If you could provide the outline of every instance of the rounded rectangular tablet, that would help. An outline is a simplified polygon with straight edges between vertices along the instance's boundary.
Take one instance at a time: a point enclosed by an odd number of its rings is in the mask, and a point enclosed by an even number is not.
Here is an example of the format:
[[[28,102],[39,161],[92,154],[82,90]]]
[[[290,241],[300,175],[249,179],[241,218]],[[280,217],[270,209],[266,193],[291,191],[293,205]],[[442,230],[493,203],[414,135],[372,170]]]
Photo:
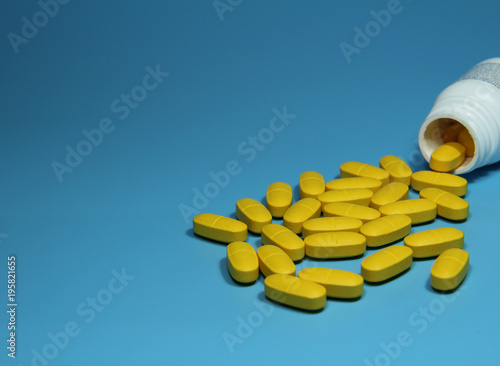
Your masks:
[[[379,167],[364,163],[351,161],[344,163],[340,166],[340,178],[353,177],[365,177],[377,179],[381,181],[383,186],[389,182],[389,172]]]
[[[431,286],[435,289],[441,291],[448,291],[456,289],[463,281],[469,269],[469,254],[465,250],[457,248],[452,248],[445,251],[438,256],[431,269]]]
[[[439,228],[433,229],[411,234],[404,238],[404,244],[412,249],[414,258],[426,258],[440,255],[444,251],[451,248],[463,248],[464,242],[464,234],[461,230],[454,228],[448,227],[446,228]]]
[[[366,237],[366,243],[367,247],[379,247],[396,241],[403,238],[411,232],[411,219],[406,215],[398,214],[394,215],[384,216],[378,219],[369,222],[363,225],[360,229],[360,233]]]
[[[458,196],[464,196],[467,192],[467,180],[459,176],[451,174],[424,170],[425,171],[420,171],[413,174],[412,179],[411,185],[414,190],[419,191],[425,188],[432,187],[439,188],[454,194]]]
[[[437,215],[447,219],[456,221],[465,220],[469,214],[469,203],[460,197],[456,195],[441,189],[432,187],[425,188],[420,191],[420,197],[428,199],[436,203],[437,207]]]
[[[352,188],[350,189],[340,189],[327,191],[319,195],[318,199],[321,203],[322,209],[327,203],[340,202],[344,202],[353,203],[361,205],[368,206],[373,195],[373,193],[371,190],[363,188]]]
[[[273,245],[263,245],[257,249],[257,253],[259,260],[259,267],[263,275],[266,277],[272,274],[282,274],[295,275],[296,267],[292,260],[282,249],[277,246]]]
[[[248,198],[244,198],[237,201],[236,206],[236,215],[238,219],[248,225],[248,230],[255,233],[261,233],[262,227],[272,222],[272,216],[268,210],[263,204],[258,201],[254,199]]]
[[[291,186],[289,184],[281,182],[276,182],[269,185],[267,189],[266,196],[267,207],[272,216],[278,218],[282,218],[287,209],[292,205],[293,194]]]
[[[288,254],[293,261],[301,260],[304,256],[305,252],[305,245],[303,240],[296,234],[289,229],[281,225],[272,223],[263,227],[261,235],[261,240],[264,245],[275,245],[279,247]]]
[[[409,186],[411,182],[411,177],[413,173],[410,167],[400,158],[396,156],[392,155],[388,155],[383,157],[379,161],[380,167],[388,171],[390,176],[390,182],[399,182]]]
[[[257,280],[259,273],[259,261],[255,249],[248,243],[240,241],[229,243],[226,249],[228,270],[232,278],[236,281],[242,283],[251,283]]]
[[[283,217],[283,225],[288,228],[293,232],[298,234],[302,232],[302,226],[304,222],[310,219],[319,217],[321,213],[321,203],[317,199],[311,198],[305,198],[298,201],[289,208],[285,213]]]
[[[370,207],[374,208],[378,210],[382,206],[386,204],[402,200],[407,200],[409,197],[409,188],[406,184],[399,182],[392,182],[386,185],[373,195],[370,202]]]
[[[437,210],[437,206],[435,202],[424,198],[417,198],[419,199],[414,199],[398,201],[381,206],[379,210],[383,216],[399,214],[404,214],[411,218],[413,224],[417,224],[434,220],[436,218]]]
[[[335,179],[326,183],[326,191],[333,190],[341,189],[362,188],[369,189],[374,193],[378,191],[382,186],[382,182],[378,179],[363,177],[348,177],[344,178]]]
[[[317,283],[325,287],[327,296],[328,297],[347,299],[352,299],[360,297],[362,295],[364,288],[364,278],[358,274],[348,271],[336,269],[317,267],[303,268],[298,274],[298,277],[302,279]]]
[[[316,283],[293,276],[287,275],[274,274],[267,277],[264,282],[265,288],[265,295],[270,299],[277,302],[300,309],[314,311],[322,309],[326,304],[326,288]]]
[[[304,222],[302,230],[302,235],[304,238],[312,234],[323,232],[348,231],[359,232],[360,228],[363,224],[361,220],[355,218],[345,217],[322,217],[311,219]]]
[[[465,147],[461,144],[457,142],[448,142],[436,148],[431,155],[429,164],[430,168],[436,171],[441,172],[449,172],[453,170],[459,166],[463,162],[465,158]]]
[[[304,240],[306,255],[312,258],[328,259],[337,258],[346,258],[358,256],[362,254],[366,251],[366,239],[362,234],[355,232],[347,232],[342,231],[338,232],[323,232],[309,235]]]
[[[411,267],[413,261],[412,258],[412,250],[408,247],[401,245],[395,245],[380,250],[374,253],[362,261],[361,266],[361,274],[366,281],[371,282],[381,282],[391,278],[403,272]]]
[[[207,213],[203,213],[193,217],[193,230],[195,234],[213,240],[228,243],[238,241],[243,241],[247,239],[247,225],[240,221],[227,217],[219,215]]]
[[[364,223],[371,221],[380,217],[381,215],[379,211],[373,208],[367,207],[367,206],[350,203],[340,202],[335,202],[326,204],[323,209],[323,213],[325,217],[330,217],[339,216],[356,218],[360,220]]]
[[[299,182],[300,198],[317,198],[317,196],[325,191],[325,180],[321,174],[313,171],[308,171],[300,174]]]

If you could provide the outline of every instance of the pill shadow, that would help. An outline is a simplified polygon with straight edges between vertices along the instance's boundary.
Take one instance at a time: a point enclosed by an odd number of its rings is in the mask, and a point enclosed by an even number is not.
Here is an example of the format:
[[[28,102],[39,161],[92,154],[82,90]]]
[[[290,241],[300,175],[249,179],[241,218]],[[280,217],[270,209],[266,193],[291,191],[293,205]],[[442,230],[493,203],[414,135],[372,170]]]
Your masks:
[[[433,219],[431,220],[419,223],[414,224],[414,223],[411,224],[412,228],[417,228],[423,226],[429,225],[435,222],[435,219]]]
[[[465,289],[467,287],[466,283],[471,275],[472,270],[473,272],[473,268],[469,263],[469,268],[467,273],[465,277],[461,283],[456,287],[453,289],[444,291],[435,289],[431,286],[431,282],[430,273],[429,275],[426,282],[425,286],[426,290],[432,293],[437,294],[441,294],[445,295],[448,294],[452,294],[461,289]]]
[[[300,188],[299,184],[298,184],[293,187],[293,201],[294,203],[300,200]]]
[[[405,274],[410,271],[411,267],[404,271],[390,278],[380,282],[374,282],[366,281],[365,279],[365,285],[367,285],[371,287],[376,287],[381,286],[388,283],[393,281],[401,277]]]
[[[270,303],[271,305],[275,305],[285,310],[292,312],[297,312],[305,314],[312,314],[310,315],[321,313],[327,306],[328,308],[328,301],[327,304],[324,308],[317,310],[309,310],[293,307],[271,299],[266,296],[264,290],[257,295],[257,296],[260,301]]]
[[[197,239],[201,241],[205,241],[209,242],[223,246],[227,246],[229,244],[227,243],[218,241],[204,237],[194,233],[193,228],[186,230],[186,235],[187,235],[193,238]]]
[[[331,297],[327,297],[327,300],[335,302],[351,303],[359,301],[363,296],[364,292],[363,294],[357,297],[353,298],[345,298]]]
[[[226,283],[232,286],[237,287],[249,287],[255,284],[258,280],[254,281],[250,283],[242,283],[234,280],[231,276],[228,270],[226,257],[225,259],[225,257],[219,261],[219,265],[220,271]],[[259,272],[259,276],[260,278],[260,274]]]

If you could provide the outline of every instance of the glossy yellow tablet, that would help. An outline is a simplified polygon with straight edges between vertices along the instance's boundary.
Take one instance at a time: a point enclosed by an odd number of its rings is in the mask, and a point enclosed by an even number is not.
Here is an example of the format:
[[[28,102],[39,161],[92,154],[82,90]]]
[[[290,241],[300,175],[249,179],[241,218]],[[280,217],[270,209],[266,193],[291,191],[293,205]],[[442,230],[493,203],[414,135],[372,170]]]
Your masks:
[[[330,217],[339,216],[356,218],[360,220],[364,223],[371,221],[380,217],[381,215],[379,211],[373,208],[361,205],[351,203],[339,202],[335,202],[326,204],[323,209],[323,213],[325,217]]]
[[[474,141],[472,137],[467,129],[465,129],[459,134],[458,138],[458,142],[464,146],[465,148],[465,156],[468,157],[473,157],[474,155],[475,149],[475,145]]]
[[[236,241],[243,241],[247,239],[247,225],[240,221],[227,217],[219,215],[207,213],[197,215],[193,219],[193,229],[194,233],[200,236],[217,241],[228,243]]]
[[[363,254],[366,250],[366,238],[362,235],[356,232],[348,232],[342,231],[340,232],[323,232],[309,235],[304,239],[306,255],[310,257],[322,259],[343,258],[354,257]]]
[[[411,219],[406,215],[399,214],[395,215],[384,216],[378,219],[369,222],[363,225],[360,229],[360,233],[366,237],[366,243],[367,247],[377,247],[385,245],[401,239],[410,233],[411,229]]]
[[[394,202],[401,200],[407,200],[409,196],[409,188],[406,184],[399,182],[391,182],[375,193],[371,199],[370,204],[371,207],[377,209],[386,204]]]
[[[373,193],[371,190],[363,188],[352,188],[350,189],[342,189],[326,191],[318,196],[318,200],[320,201],[323,208],[326,204],[336,202],[344,202],[353,203],[361,205],[368,206],[373,195]]]
[[[263,245],[257,249],[257,253],[259,260],[259,266],[260,270],[264,276],[268,276],[275,273],[282,274],[295,275],[296,267],[292,260],[282,249],[277,246],[273,245]]]
[[[248,243],[240,241],[229,243],[226,249],[227,255],[227,264],[230,275],[236,281],[243,283],[250,283],[256,281],[259,275],[259,262],[255,249]]]
[[[378,179],[363,177],[348,177],[344,178],[341,178],[330,181],[326,184],[326,191],[339,189],[362,188],[369,189],[374,193],[378,191],[382,186],[382,182]]]
[[[283,217],[283,225],[288,228],[293,232],[298,234],[302,232],[302,226],[304,222],[310,219],[319,217],[321,213],[321,203],[317,199],[311,198],[305,198],[298,201],[289,208],[285,213]]]
[[[411,234],[404,238],[404,244],[412,249],[414,258],[423,258],[437,256],[441,254],[444,251],[451,248],[462,248],[464,244],[464,234],[461,230],[454,228],[448,227],[446,228],[438,228]]]
[[[317,283],[325,287],[327,296],[336,298],[349,299],[357,298],[362,295],[364,288],[364,278],[358,274],[348,271],[336,269],[317,267],[303,268],[298,274],[298,277],[302,279]]]
[[[237,201],[236,206],[236,215],[238,219],[248,225],[248,230],[255,233],[261,233],[262,227],[272,222],[272,216],[265,206],[257,200],[249,198],[244,198]]]
[[[469,269],[469,254],[464,249],[453,248],[445,251],[439,255],[431,269],[431,285],[434,289],[442,291],[448,291],[457,288],[464,279]]]
[[[321,174],[313,171],[308,171],[301,174],[299,180],[300,198],[316,198],[317,196],[325,191],[325,180]]]
[[[292,205],[293,194],[291,186],[289,184],[281,182],[276,182],[269,185],[267,189],[266,195],[267,207],[272,216],[278,218],[282,218],[287,209]]]
[[[353,177],[365,177],[377,179],[381,181],[383,185],[389,183],[389,173],[385,170],[381,168],[371,165],[359,162],[355,162],[354,161],[343,163],[340,167],[340,178]]]
[[[449,172],[455,169],[462,163],[465,158],[465,147],[461,144],[457,142],[448,142],[436,148],[431,155],[429,164],[430,168],[436,171],[441,172]]]
[[[393,155],[388,155],[381,158],[379,162],[381,168],[388,171],[390,176],[390,182],[399,182],[403,183],[408,186],[410,185],[411,181],[411,177],[413,173],[411,169],[408,164],[398,157]]]
[[[322,217],[320,218],[315,218],[305,221],[303,225],[302,234],[304,238],[312,234],[323,232],[348,231],[359,232],[360,228],[363,224],[361,220],[355,218],[345,217]]]
[[[277,302],[300,309],[314,311],[322,309],[326,304],[326,288],[316,283],[299,278],[294,276],[277,274],[274,274],[267,277],[264,282],[265,288],[265,295],[270,299]]]
[[[424,198],[420,198],[416,199],[398,201],[381,206],[379,210],[383,216],[399,214],[404,214],[411,218],[413,224],[417,224],[434,220],[436,218],[437,210],[437,206],[435,202]]]
[[[467,180],[459,176],[447,173],[443,173],[423,170],[425,171],[420,171],[413,174],[411,184],[413,189],[417,191],[421,191],[422,189],[432,187],[439,188],[454,194],[458,196],[464,196],[467,192]]]
[[[431,188],[426,188],[420,191],[420,197],[434,201],[437,206],[437,215],[447,219],[457,221],[466,219],[469,214],[469,203],[460,197],[456,195],[443,190],[442,189],[430,187]]]
[[[261,240],[264,245],[275,245],[279,247],[288,254],[290,258],[294,261],[300,260],[304,257],[305,251],[304,241],[296,234],[289,229],[281,225],[272,223],[263,227],[261,235]]]
[[[373,282],[380,282],[391,278],[410,268],[413,262],[412,255],[412,250],[408,247],[401,245],[395,245],[380,250],[374,253],[362,261],[361,266],[361,274],[366,281]]]

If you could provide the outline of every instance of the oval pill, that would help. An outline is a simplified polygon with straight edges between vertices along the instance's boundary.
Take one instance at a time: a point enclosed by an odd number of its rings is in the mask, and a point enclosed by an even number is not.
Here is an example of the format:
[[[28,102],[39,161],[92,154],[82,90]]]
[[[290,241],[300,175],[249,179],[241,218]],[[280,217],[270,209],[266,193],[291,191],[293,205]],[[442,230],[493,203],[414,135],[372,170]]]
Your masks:
[[[467,192],[467,180],[459,176],[447,173],[443,173],[423,170],[425,171],[420,171],[413,174],[412,179],[411,185],[414,190],[419,191],[425,188],[433,187],[442,189],[458,196],[464,196]]]
[[[298,201],[289,208],[285,213],[283,217],[283,225],[288,228],[293,232],[298,234],[302,232],[302,226],[304,222],[310,219],[319,217],[321,213],[321,203],[317,199],[311,198],[305,198]]]
[[[388,155],[383,157],[379,160],[380,167],[385,170],[389,171],[389,176],[390,182],[399,182],[409,186],[411,182],[411,177],[413,173],[410,167],[400,158],[396,156],[392,155]]]
[[[362,235],[356,232],[347,232],[342,231],[338,232],[323,232],[309,235],[304,240],[306,253],[309,257],[325,259],[354,257],[363,254],[366,250],[366,238]]]
[[[406,184],[399,182],[392,182],[382,187],[379,191],[374,194],[370,202],[370,207],[377,209],[386,204],[394,202],[401,200],[407,200],[409,196],[409,188]]]
[[[249,198],[244,198],[237,201],[236,206],[236,215],[238,219],[248,225],[248,230],[255,233],[261,233],[262,227],[272,222],[272,216],[265,206],[257,200]]]
[[[322,209],[327,203],[340,202],[344,202],[353,203],[361,205],[368,206],[373,195],[373,193],[371,190],[363,188],[352,188],[350,189],[343,189],[327,191],[319,195],[318,199],[321,203]]]
[[[381,206],[379,210],[383,216],[399,214],[404,214],[411,218],[412,224],[417,224],[434,220],[436,218],[437,210],[437,206],[435,202],[424,198],[420,198],[416,199],[398,201]]]
[[[434,289],[442,291],[448,291],[457,288],[464,279],[469,269],[469,254],[465,250],[456,248],[445,250],[445,251],[438,256],[431,269],[431,285]]]
[[[340,178],[353,177],[364,177],[373,178],[381,181],[383,186],[389,182],[389,173],[385,170],[381,168],[368,164],[357,162],[352,161],[344,163],[340,166]]]
[[[266,277],[272,274],[282,274],[295,275],[296,267],[292,260],[282,249],[277,246],[273,245],[263,245],[257,249],[257,253],[259,260],[259,267],[262,274]]]
[[[264,282],[265,288],[265,295],[270,299],[277,302],[300,309],[313,311],[322,309],[326,304],[326,288],[316,283],[293,276],[287,275],[274,274],[267,277]]]
[[[227,217],[219,215],[207,213],[197,215],[193,219],[193,229],[194,233],[203,237],[217,241],[228,243],[238,241],[243,241],[247,239],[247,225],[240,221]]]
[[[360,233],[366,237],[366,243],[367,247],[379,247],[396,241],[404,237],[410,233],[411,229],[411,219],[406,215],[398,214],[394,215],[384,216],[378,219],[369,222],[363,225],[360,229]]]
[[[294,261],[300,260],[304,257],[305,251],[305,245],[303,240],[296,234],[289,229],[281,225],[272,223],[263,227],[261,235],[261,240],[264,245],[275,245],[281,248]]]
[[[363,177],[348,177],[344,178],[341,178],[330,181],[326,184],[326,191],[333,190],[342,189],[359,188],[363,188],[371,190],[374,193],[378,191],[382,186],[382,182],[378,179]]]
[[[356,218],[360,220],[364,223],[379,218],[381,215],[379,211],[373,208],[361,205],[351,203],[339,202],[335,202],[333,203],[329,203],[324,206],[323,211],[325,217],[338,216],[349,217]]]
[[[240,241],[229,243],[226,249],[228,270],[231,276],[235,281],[243,283],[251,283],[257,280],[259,273],[259,262],[258,257],[253,247],[248,243]]]
[[[461,230],[454,228],[449,227],[445,228],[438,228],[411,234],[404,238],[404,244],[412,249],[414,258],[423,258],[437,256],[446,250],[452,248],[462,248],[464,244],[464,234]]]
[[[420,197],[428,199],[436,203],[437,207],[437,215],[447,219],[457,221],[466,219],[469,214],[469,203],[460,197],[456,195],[438,188],[429,187],[431,188],[425,188],[420,191]]]
[[[311,219],[304,222],[302,230],[302,235],[304,238],[312,234],[323,232],[348,231],[359,232],[360,228],[363,224],[361,220],[355,218],[345,217],[322,217]]]
[[[465,129],[459,134],[458,138],[458,142],[465,147],[465,156],[468,157],[472,157],[474,156],[475,148],[474,140],[467,129]]]
[[[299,184],[300,198],[316,198],[317,196],[325,191],[325,180],[321,174],[313,171],[308,171],[301,174],[299,180]]]
[[[346,299],[351,299],[360,297],[362,295],[364,288],[364,278],[358,274],[348,271],[336,269],[317,267],[303,268],[298,274],[298,277],[302,279],[317,283],[325,287],[327,297],[341,298]]]
[[[449,142],[442,145],[435,149],[431,156],[429,165],[431,169],[440,172],[448,172],[453,170],[459,166],[463,161],[465,157],[465,147],[461,144],[457,142]]]
[[[361,266],[361,274],[366,281],[373,282],[380,282],[391,278],[403,272],[411,267],[413,261],[412,256],[412,250],[408,247],[401,245],[396,245],[382,249],[374,253],[362,261]]]
[[[291,186],[289,184],[281,182],[276,182],[269,185],[267,189],[266,195],[267,207],[272,216],[278,218],[282,218],[287,209],[292,205],[293,194]]]

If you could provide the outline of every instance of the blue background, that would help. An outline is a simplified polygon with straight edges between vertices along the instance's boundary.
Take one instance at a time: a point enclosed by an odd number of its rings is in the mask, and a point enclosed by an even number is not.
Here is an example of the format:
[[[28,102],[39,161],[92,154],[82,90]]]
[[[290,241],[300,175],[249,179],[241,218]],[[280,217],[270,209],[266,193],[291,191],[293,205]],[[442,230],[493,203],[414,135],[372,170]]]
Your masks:
[[[386,26],[375,28],[371,11],[386,10],[388,1],[341,2],[337,1],[236,1],[220,17],[212,1],[73,1],[62,5],[38,32],[15,50],[8,38],[10,32],[22,36],[23,18],[44,23],[39,2],[3,0],[1,7],[0,130],[0,269],[2,304],[0,319],[1,365],[293,365],[319,363],[333,365],[406,365],[439,364],[468,365],[483,359],[494,365],[500,363],[497,277],[500,248],[495,241],[498,222],[500,164],[468,174],[471,215],[465,223],[449,223],[438,218],[429,225],[414,227],[411,232],[446,226],[462,228],[471,260],[470,272],[457,293],[447,295],[437,294],[428,286],[432,260],[415,262],[408,273],[382,286],[366,285],[362,298],[354,303],[329,300],[323,312],[310,314],[273,304],[264,297],[262,276],[253,286],[239,287],[229,279],[225,265],[225,246],[192,236],[192,214],[182,215],[181,208],[234,216],[235,202],[243,196],[263,200],[268,184],[281,180],[297,187],[299,174],[309,169],[322,173],[327,181],[338,177],[340,164],[351,159],[377,165],[380,156],[397,154],[417,170],[428,168],[417,147],[418,130],[440,91],[481,60],[499,56],[500,3],[489,1],[402,1]],[[17,287],[16,360],[7,357],[7,257],[11,255],[16,255]],[[85,148],[83,130],[92,131],[107,117],[113,129],[79,163],[58,177],[53,168],[54,162],[66,165],[67,149]],[[209,192],[210,198],[194,207],[195,191],[214,188],[211,173],[221,172],[234,159],[240,168],[225,186]],[[354,46],[355,28],[370,24],[374,36],[347,60],[340,47],[342,41]],[[317,262],[306,259],[296,266],[300,269],[314,265],[360,271],[360,259]],[[147,67],[170,73],[146,95],[140,94]],[[267,131],[275,110],[293,115],[285,127],[271,137]],[[119,99],[133,90],[141,101],[132,109]],[[260,135],[267,143],[251,151],[248,138]],[[260,238],[250,235],[248,241],[257,248]],[[127,277],[121,283],[112,279],[124,271]],[[61,335],[69,325],[75,337]],[[405,346],[395,346],[401,336]],[[89,304],[97,297],[96,309]]]

